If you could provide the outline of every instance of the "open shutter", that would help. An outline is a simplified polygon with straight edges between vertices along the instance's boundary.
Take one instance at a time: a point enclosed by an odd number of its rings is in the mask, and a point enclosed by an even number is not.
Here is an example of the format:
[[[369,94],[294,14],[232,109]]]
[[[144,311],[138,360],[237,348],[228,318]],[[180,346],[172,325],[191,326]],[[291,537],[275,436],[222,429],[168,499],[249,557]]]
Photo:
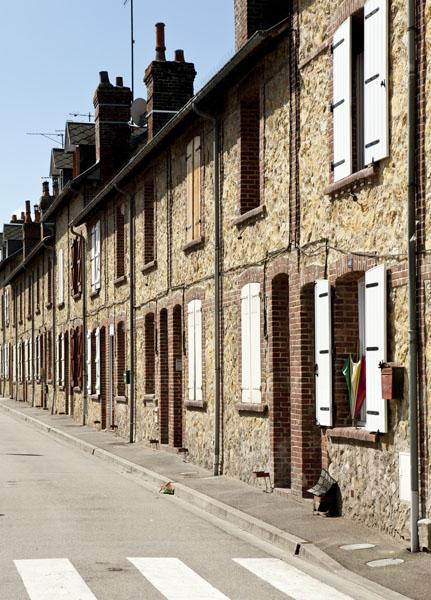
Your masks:
[[[198,239],[201,234],[201,143],[200,136],[196,136],[193,141],[193,239]]]
[[[251,402],[251,377],[250,373],[251,351],[250,318],[250,285],[245,285],[241,291],[241,374],[242,382],[241,386],[242,394],[242,402],[247,403]]]
[[[193,149],[194,145],[192,140],[187,144],[186,155],[186,181],[187,193],[186,220],[186,241],[189,242],[193,240],[193,190],[194,186],[193,157]]]
[[[251,382],[250,399],[252,403],[261,403],[261,347],[260,324],[260,284],[253,282],[250,286],[250,384]]]
[[[95,391],[96,395],[100,395],[101,391],[101,380],[100,357],[100,328],[97,328],[95,334]]]
[[[387,433],[387,402],[382,397],[380,362],[386,362],[387,354],[387,316],[386,312],[387,304],[386,277],[386,265],[380,265],[365,273],[365,323],[366,357],[366,427],[368,431]]]
[[[202,382],[202,309],[200,300],[195,300],[195,308],[194,312],[195,322],[195,397],[196,401],[203,401]]]
[[[364,16],[364,144],[364,157],[366,166],[387,156],[389,152],[388,79],[388,0],[369,0],[365,3]]]
[[[351,42],[351,20],[349,16],[335,32],[332,49],[333,55],[333,101],[332,105],[333,121],[333,167],[334,182],[341,180],[352,173],[352,119],[351,115],[352,93]]]
[[[86,360],[87,370],[86,374],[87,378],[87,394],[91,396],[92,390],[92,376],[91,378],[92,371],[91,367],[92,359],[92,334],[90,330],[87,333],[87,353]]]
[[[188,398],[191,402],[195,400],[195,301],[191,301],[188,305]]]
[[[315,381],[316,407],[316,420],[319,425],[324,426],[332,426],[332,346],[331,323],[331,288],[328,280],[318,280],[315,284]]]

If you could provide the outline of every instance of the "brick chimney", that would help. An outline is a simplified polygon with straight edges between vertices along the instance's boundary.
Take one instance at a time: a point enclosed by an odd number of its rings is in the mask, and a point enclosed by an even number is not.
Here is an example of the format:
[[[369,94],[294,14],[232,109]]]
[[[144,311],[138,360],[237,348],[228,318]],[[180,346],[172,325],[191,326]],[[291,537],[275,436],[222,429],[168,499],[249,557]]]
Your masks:
[[[234,0],[235,8],[235,39],[236,51],[240,50],[252,36],[256,31],[268,29],[288,16],[289,12],[289,0]]]
[[[31,205],[30,201],[26,201],[25,205],[25,209],[23,229],[23,241],[24,257],[27,257],[28,255],[41,239],[41,227],[39,222],[32,221],[31,214]]]
[[[147,106],[148,140],[154,137],[157,133],[188,101],[194,94],[194,81],[196,74],[194,63],[185,62],[183,50],[176,50],[173,61],[166,61],[165,28],[164,23],[156,23],[156,53],[155,60],[150,63],[145,72],[144,81],[147,88]]]
[[[117,85],[112,85],[109,80],[109,74],[103,70],[100,74],[100,82],[95,92],[93,101],[95,109],[95,129],[96,151],[96,160],[100,162],[101,177],[102,181],[112,177],[114,173],[125,161],[129,156],[130,128],[129,124],[132,96],[130,88],[123,86],[122,78],[117,78]]]

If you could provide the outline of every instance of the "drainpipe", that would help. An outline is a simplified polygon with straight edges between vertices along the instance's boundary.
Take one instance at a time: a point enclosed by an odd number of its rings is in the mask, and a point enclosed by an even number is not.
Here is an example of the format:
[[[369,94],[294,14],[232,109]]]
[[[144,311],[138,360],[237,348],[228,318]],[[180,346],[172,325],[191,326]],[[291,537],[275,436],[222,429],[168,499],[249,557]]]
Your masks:
[[[86,239],[82,233],[76,230],[74,225],[70,225],[70,231],[72,235],[74,235],[82,240],[83,253],[81,259],[82,281],[82,311],[83,315],[82,319],[83,323],[82,332],[82,384],[83,406],[82,425],[87,424],[88,410],[87,383],[87,311],[87,302],[86,259]]]
[[[131,194],[125,190],[121,189],[116,183],[114,187],[117,192],[127,198],[129,203],[129,262],[130,291],[129,298],[130,302],[129,313],[129,327],[130,331],[129,335],[130,347],[130,413],[129,442],[134,444],[135,440],[136,419],[135,376],[134,368],[135,362],[135,335],[134,320],[135,298],[135,232],[134,228],[135,212],[135,194]]]
[[[223,470],[223,450],[220,443],[221,433],[221,380],[220,341],[220,139],[220,121],[215,117],[200,111],[193,102],[192,107],[197,115],[206,120],[212,122],[214,129],[213,150],[214,172],[213,200],[214,202],[214,358],[215,362],[214,379],[215,410],[214,423],[214,470],[213,472],[215,476],[221,475]]]
[[[408,0],[408,27],[407,31],[408,41],[408,176],[408,296],[409,330],[409,414],[410,440],[411,495],[411,514],[410,518],[411,534],[411,552],[419,552],[418,528],[419,510],[418,423],[417,388],[417,332],[416,263],[416,207],[415,203],[416,185],[415,171],[416,165],[415,155],[416,145],[416,41],[415,4],[414,0]]]

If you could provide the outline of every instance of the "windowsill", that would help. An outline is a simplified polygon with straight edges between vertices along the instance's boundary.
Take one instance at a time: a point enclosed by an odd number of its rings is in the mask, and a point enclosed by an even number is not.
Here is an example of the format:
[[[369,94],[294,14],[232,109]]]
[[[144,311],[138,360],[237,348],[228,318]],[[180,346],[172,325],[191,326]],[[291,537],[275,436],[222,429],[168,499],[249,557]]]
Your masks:
[[[92,299],[97,298],[100,294],[100,288],[96,290],[95,290],[90,293],[90,298]]]
[[[355,440],[368,443],[375,444],[378,438],[378,433],[371,433],[363,428],[359,427],[335,427],[327,430],[327,434],[329,438],[340,438],[350,440]]]
[[[204,401],[195,401],[189,400],[184,402],[184,406],[187,408],[192,409],[206,409],[206,402]]]
[[[128,402],[128,401],[127,397],[123,396],[115,396],[114,399],[115,403],[118,404],[127,404]]]
[[[141,272],[144,274],[146,274],[156,269],[157,267],[157,262],[158,261],[154,260],[143,264],[145,265],[141,268]]]
[[[250,413],[265,414],[268,409],[268,405],[263,403],[249,403],[237,402],[235,405],[236,410],[241,413]]]
[[[59,309],[63,309],[65,305],[65,303],[63,302],[61,302],[57,304],[57,308]]]
[[[263,204],[240,215],[233,220],[233,225],[239,227],[251,224],[260,218],[264,218],[267,214],[266,206],[267,205]]]
[[[98,394],[92,394],[89,396],[92,401],[96,402],[100,402],[100,395]]]
[[[124,275],[117,277],[114,281],[114,285],[117,286],[119,286],[123,284],[127,281],[127,277]]]
[[[368,183],[371,183],[378,173],[378,168],[377,164],[373,164],[336,182],[331,184],[324,190],[324,194],[335,197],[343,193],[350,192]]]
[[[73,389],[73,393],[78,394],[82,393],[81,392],[81,388],[79,386],[75,386]]]
[[[155,400],[156,398],[155,394],[144,394],[144,396],[143,401],[145,406],[151,406],[155,404]]]
[[[187,253],[192,251],[198,249],[203,246],[205,240],[204,236],[199,236],[199,237],[187,243],[183,246],[183,252]]]
[[[81,292],[78,293],[74,294],[73,293],[72,298],[75,300],[79,300],[81,297]]]

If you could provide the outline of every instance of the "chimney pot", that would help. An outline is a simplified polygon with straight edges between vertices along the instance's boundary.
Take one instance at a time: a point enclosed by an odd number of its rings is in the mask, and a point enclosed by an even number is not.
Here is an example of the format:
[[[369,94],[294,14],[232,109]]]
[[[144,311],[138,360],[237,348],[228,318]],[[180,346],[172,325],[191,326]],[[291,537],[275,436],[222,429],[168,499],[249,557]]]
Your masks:
[[[123,77],[119,76],[117,76],[116,79],[116,86],[119,87],[123,87]]]
[[[40,206],[36,205],[34,207],[34,215],[35,221],[36,223],[40,223],[40,212],[39,207]]]
[[[183,63],[185,62],[184,51],[183,49],[176,49],[175,52],[174,58],[176,62],[180,62]]]
[[[156,30],[156,61],[166,61],[166,57],[165,50],[166,52],[165,39],[165,24],[160,22],[155,24]]]
[[[104,85],[108,85],[110,84],[109,75],[107,71],[100,71],[99,74],[100,80],[100,84]]]
[[[26,201],[25,204],[25,221],[26,223],[30,223],[32,222],[31,215],[31,203],[30,201]]]
[[[17,221],[17,215],[15,214],[13,214],[11,218],[11,223],[16,223]]]
[[[43,196],[47,198],[48,196],[48,199],[50,195],[49,190],[49,183],[48,181],[44,181],[42,184],[43,190]]]
[[[21,215],[20,222],[24,223],[25,219],[25,214],[22,210]]]

